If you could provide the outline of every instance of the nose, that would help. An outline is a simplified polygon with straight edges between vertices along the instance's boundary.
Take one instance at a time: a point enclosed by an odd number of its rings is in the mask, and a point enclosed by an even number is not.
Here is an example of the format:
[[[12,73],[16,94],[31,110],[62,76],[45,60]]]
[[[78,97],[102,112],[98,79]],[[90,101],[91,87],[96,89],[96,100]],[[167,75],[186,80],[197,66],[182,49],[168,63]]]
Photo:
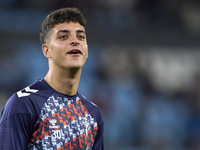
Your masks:
[[[75,46],[79,45],[79,41],[77,37],[75,36],[74,38],[73,36],[70,44],[74,46]]]

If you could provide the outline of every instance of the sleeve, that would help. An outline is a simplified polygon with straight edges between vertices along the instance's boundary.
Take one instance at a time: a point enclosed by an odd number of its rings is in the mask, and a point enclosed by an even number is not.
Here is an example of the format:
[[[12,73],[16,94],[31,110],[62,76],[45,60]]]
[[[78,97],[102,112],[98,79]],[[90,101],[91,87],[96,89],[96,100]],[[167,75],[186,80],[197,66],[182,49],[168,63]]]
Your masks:
[[[35,117],[29,113],[28,113],[26,108],[26,103],[23,102],[27,100],[28,99],[20,99],[15,95],[14,95],[7,101],[6,105],[5,105],[1,115],[0,126],[0,149],[3,150],[26,150],[28,145],[28,141],[32,132],[33,126],[33,122],[35,119]]]
[[[94,143],[93,148],[92,150],[104,150],[104,123],[101,111],[100,110],[99,116],[99,120],[100,118],[99,123],[98,132]]]
[[[28,145],[28,141],[31,130],[30,131],[31,125],[31,119],[30,115],[24,114],[17,114],[10,116],[0,124],[0,146],[2,150],[26,150]]]

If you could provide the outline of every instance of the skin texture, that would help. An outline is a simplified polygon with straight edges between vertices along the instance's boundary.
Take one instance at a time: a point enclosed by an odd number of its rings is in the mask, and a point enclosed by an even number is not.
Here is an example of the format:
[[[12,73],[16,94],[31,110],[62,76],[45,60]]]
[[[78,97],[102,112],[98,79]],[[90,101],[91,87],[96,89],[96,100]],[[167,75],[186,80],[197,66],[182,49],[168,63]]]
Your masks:
[[[82,68],[84,65],[87,59],[88,55],[88,47],[87,43],[85,30],[83,26],[82,27],[79,23],[69,22],[70,23],[64,22],[66,23],[58,24],[49,32],[46,43],[42,45],[42,49],[44,54],[48,59],[49,65],[49,70],[47,74],[44,79],[49,85],[57,91],[64,94],[69,95],[75,95],[77,92],[79,82],[81,74]]]

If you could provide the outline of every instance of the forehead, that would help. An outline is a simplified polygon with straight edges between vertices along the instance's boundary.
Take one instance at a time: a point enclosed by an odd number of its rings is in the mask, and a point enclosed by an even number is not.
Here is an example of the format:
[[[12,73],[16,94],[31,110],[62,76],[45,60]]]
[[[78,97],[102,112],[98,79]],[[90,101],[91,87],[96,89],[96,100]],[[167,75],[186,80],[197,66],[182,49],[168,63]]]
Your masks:
[[[85,28],[81,25],[79,23],[71,22],[67,23],[69,22],[65,22],[63,23],[62,23],[55,25],[56,26],[52,29],[54,33],[56,33],[60,31],[61,30],[67,30],[71,32],[81,30],[85,31]]]

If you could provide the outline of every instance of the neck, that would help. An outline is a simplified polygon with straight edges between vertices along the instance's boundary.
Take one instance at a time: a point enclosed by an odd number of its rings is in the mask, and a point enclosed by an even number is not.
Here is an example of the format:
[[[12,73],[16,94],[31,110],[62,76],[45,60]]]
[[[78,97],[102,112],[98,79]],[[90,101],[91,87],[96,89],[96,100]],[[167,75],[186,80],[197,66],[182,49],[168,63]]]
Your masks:
[[[61,93],[72,96],[76,94],[77,92],[80,79],[81,73],[81,69],[74,68],[72,69],[67,69],[69,70],[63,69],[65,70],[55,70],[57,69],[52,70],[50,69],[44,79],[52,88]]]

